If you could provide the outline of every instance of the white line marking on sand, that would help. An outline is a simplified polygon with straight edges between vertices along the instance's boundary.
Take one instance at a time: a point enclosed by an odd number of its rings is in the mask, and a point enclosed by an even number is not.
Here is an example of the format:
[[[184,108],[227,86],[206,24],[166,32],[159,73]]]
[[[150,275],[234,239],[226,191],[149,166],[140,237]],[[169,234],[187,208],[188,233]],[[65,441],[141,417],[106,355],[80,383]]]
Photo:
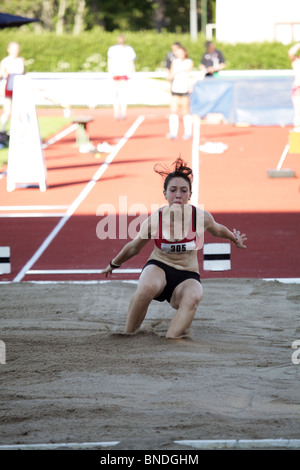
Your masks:
[[[60,443],[30,444],[0,445],[0,450],[45,450],[62,449],[66,448],[71,449],[86,449],[96,447],[110,447],[119,444],[119,441],[113,441],[109,442],[91,442],[85,443],[87,442],[79,443]]]
[[[269,281],[273,282],[276,281],[282,283],[291,284],[296,283],[300,283],[300,278],[264,278],[266,279],[261,279],[265,281]]]
[[[198,449],[230,449],[234,448],[241,449],[252,449],[259,448],[264,449],[278,447],[276,448],[282,447],[291,449],[292,448],[300,448],[300,439],[259,439],[255,440],[247,439],[239,440],[186,440],[174,441],[175,444],[185,445],[191,447]]]
[[[69,207],[65,215],[58,223],[50,233],[35,253],[23,267],[14,279],[13,282],[17,282],[21,281],[28,271],[40,257],[44,252],[63,227],[94,187],[97,181],[99,181],[102,176],[123,146],[124,146],[144,120],[144,116],[140,115],[129,129],[124,136],[113,149],[104,162],[99,168],[91,179],[72,203]]]
[[[64,275],[67,274],[101,274],[102,270],[103,269],[72,269],[58,270],[52,269],[54,270],[29,270],[25,273],[27,274],[34,275],[55,274],[53,275],[60,274]],[[130,274],[141,273],[142,269],[119,269],[114,271],[114,274]]]
[[[260,449],[277,448],[300,449],[300,439],[281,439],[257,439],[225,440],[184,440],[174,441],[174,443],[198,449]],[[72,443],[55,443],[33,444],[22,444],[0,445],[0,450],[37,450],[72,449],[85,449],[97,447],[111,447],[120,443],[120,441],[111,441],[109,442],[94,442]]]
[[[65,269],[61,270],[57,269],[46,269],[44,270],[28,270],[25,274],[36,275],[57,275],[78,274],[101,274],[102,269]],[[300,283],[300,278],[264,278],[263,281],[278,282],[287,284],[291,284]],[[136,269],[117,269],[112,272],[115,274],[138,274],[142,272],[141,267]]]

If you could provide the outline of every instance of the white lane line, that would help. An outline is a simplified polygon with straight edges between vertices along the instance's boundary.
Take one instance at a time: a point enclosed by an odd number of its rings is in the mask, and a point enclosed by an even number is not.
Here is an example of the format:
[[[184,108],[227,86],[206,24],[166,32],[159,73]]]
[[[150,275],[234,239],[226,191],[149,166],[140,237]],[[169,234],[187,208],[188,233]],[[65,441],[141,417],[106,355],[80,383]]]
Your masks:
[[[21,206],[17,205],[19,206],[0,206],[0,211],[22,211],[47,210],[62,209],[66,209],[70,206],[66,205],[27,205]]]
[[[106,279],[104,280],[57,280],[53,281],[49,280],[34,280],[24,281],[24,283],[41,284],[93,284],[114,283],[119,282],[130,283],[134,283],[134,284],[138,283],[138,280],[128,279]],[[284,283],[300,283],[300,277],[295,279],[285,279]],[[41,271],[35,270],[37,271],[29,271],[25,274],[45,274],[47,271]],[[0,284],[9,284],[13,283],[13,281],[0,281]],[[281,282],[281,279],[268,279],[270,281],[276,281]],[[214,278],[211,278],[206,281],[214,281]],[[253,280],[257,280],[257,278],[248,278]],[[136,270],[136,273],[140,272],[140,270]],[[127,274],[130,270],[126,270]],[[259,279],[265,281],[266,279]]]
[[[48,269],[50,270],[29,270],[25,273],[28,275],[32,275],[59,274],[65,275],[66,274],[101,274],[102,270],[103,269],[68,269],[58,270],[52,269],[54,270]],[[142,269],[118,269],[114,271],[114,274],[137,274],[141,273]]]
[[[0,206],[0,218],[7,218],[22,217],[26,218],[33,217],[63,217],[66,212],[34,212],[37,211],[46,211],[57,210],[68,209],[69,205],[25,205],[23,206]],[[31,212],[24,212],[29,211]]]
[[[70,126],[54,136],[54,137],[50,139],[46,142],[42,144],[42,149],[44,149],[55,143],[63,138],[77,129],[78,125],[79,124],[75,123]]]
[[[105,161],[96,172],[92,178],[83,189],[76,199],[71,204],[66,212],[65,216],[61,219],[31,258],[28,261],[13,280],[13,282],[20,282],[27,272],[31,268],[44,252],[63,227],[94,187],[96,183],[102,176],[123,146],[124,146],[144,120],[144,116],[140,115],[129,129],[124,136],[113,149],[111,153],[107,157]]]
[[[60,218],[64,216],[65,215],[65,211],[64,213],[46,213],[32,212],[28,213],[24,212],[20,213],[15,212],[17,213],[0,213],[0,218],[26,218],[41,217],[45,217],[45,218],[49,217],[53,217]]]
[[[80,280],[76,281],[72,280],[64,281],[66,280],[60,281],[48,281],[50,280],[44,281],[35,281],[31,280],[27,281],[23,281],[24,284],[31,284],[48,285],[48,284],[52,285],[57,284],[70,284],[87,285],[111,283],[124,283],[137,284],[138,280],[123,279],[117,280],[110,280],[106,279],[108,280]],[[11,284],[14,282],[12,281],[0,281],[0,285],[5,284]]]

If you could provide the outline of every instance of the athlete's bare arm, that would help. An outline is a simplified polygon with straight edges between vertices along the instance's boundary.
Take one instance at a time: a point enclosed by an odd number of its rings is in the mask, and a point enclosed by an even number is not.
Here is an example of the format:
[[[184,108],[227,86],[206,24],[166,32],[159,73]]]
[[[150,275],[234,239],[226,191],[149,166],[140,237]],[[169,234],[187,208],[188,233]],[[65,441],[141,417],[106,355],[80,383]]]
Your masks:
[[[213,217],[210,213],[205,211],[204,216],[204,230],[206,230],[214,236],[217,237],[224,238],[228,239],[234,243],[236,247],[244,249],[247,247],[244,243],[247,239],[246,234],[241,234],[239,230],[234,229],[231,231],[225,226],[221,224],[216,222]]]
[[[151,215],[142,223],[140,231],[135,238],[126,244],[112,261],[112,264],[116,266],[120,266],[127,261],[139,253],[142,249],[156,233],[157,227],[158,216],[156,212]],[[107,275],[113,271],[114,267],[110,264],[100,273]]]

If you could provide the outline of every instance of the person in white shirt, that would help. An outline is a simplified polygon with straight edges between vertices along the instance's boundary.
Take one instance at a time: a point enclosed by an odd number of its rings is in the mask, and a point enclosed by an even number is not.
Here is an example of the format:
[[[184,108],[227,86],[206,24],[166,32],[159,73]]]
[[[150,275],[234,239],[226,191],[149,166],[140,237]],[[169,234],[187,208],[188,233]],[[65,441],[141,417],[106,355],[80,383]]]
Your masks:
[[[13,83],[15,75],[21,75],[25,73],[25,62],[23,57],[19,57],[19,53],[20,49],[19,44],[15,42],[10,42],[7,50],[9,55],[2,60],[0,66],[0,78],[6,80],[5,89],[5,95],[3,107],[3,112],[1,118],[1,132],[5,132],[6,127],[9,119],[11,115],[12,101],[13,91]]]
[[[130,45],[126,45],[125,36],[123,35],[119,35],[118,40],[118,44],[110,47],[107,54],[108,60],[108,72],[112,75],[114,87],[114,101],[113,106],[115,119],[119,120],[121,119],[125,119],[127,114],[127,86],[129,78],[135,71],[135,65],[136,55],[134,50]]]
[[[166,136],[174,141],[177,137],[179,126],[179,108],[182,108],[184,131],[183,139],[186,140],[192,137],[192,117],[190,113],[189,104],[190,102],[189,97],[191,92],[190,73],[193,68],[193,61],[188,57],[187,50],[181,46],[176,50],[176,57],[172,62],[169,76],[171,81],[171,99],[169,121],[169,129],[170,133]]]
[[[297,43],[289,49],[288,54],[291,61],[292,65],[295,75],[292,92],[292,99],[294,110],[294,123],[295,129],[293,130],[300,132],[300,43]]]

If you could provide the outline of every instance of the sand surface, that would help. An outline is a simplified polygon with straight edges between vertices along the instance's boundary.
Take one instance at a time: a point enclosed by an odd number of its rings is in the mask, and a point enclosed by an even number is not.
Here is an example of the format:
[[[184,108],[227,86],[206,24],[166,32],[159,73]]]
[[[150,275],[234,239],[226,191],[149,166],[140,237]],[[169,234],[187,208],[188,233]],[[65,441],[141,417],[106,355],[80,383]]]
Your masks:
[[[113,449],[189,449],[173,442],[188,439],[243,439],[300,438],[300,365],[292,363],[292,342],[300,339],[300,285],[247,279],[203,280],[204,296],[188,336],[174,341],[163,337],[174,311],[167,303],[152,302],[147,316],[139,333],[129,336],[123,334],[128,302],[135,289],[135,284],[118,282],[87,284],[43,284],[21,283],[0,285],[1,324],[0,338],[6,345],[6,364],[1,364],[0,411],[0,444],[21,444],[120,441]]]

